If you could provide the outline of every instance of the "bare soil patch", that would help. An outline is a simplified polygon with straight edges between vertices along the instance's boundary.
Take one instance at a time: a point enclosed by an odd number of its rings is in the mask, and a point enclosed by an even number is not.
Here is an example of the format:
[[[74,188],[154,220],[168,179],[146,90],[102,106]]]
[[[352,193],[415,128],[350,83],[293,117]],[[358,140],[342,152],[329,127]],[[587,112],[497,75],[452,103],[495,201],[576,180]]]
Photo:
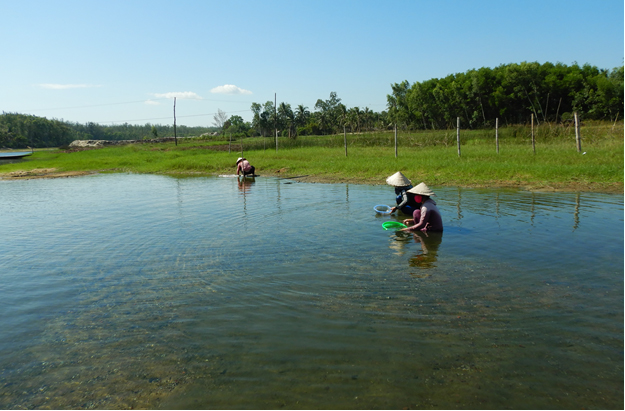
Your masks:
[[[7,180],[22,180],[46,178],[60,178],[81,176],[98,173],[94,171],[66,171],[60,172],[53,168],[45,168],[45,169],[21,170],[0,174],[0,179]]]

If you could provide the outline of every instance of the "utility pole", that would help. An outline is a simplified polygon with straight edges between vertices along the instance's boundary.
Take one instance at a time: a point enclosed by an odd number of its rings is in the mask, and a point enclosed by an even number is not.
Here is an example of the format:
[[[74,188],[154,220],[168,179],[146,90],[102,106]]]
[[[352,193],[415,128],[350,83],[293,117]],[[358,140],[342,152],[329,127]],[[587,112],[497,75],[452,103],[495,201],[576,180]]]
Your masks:
[[[177,147],[177,141],[176,124],[176,97],[174,97],[174,104],[173,108],[174,120],[174,130],[175,144]]]

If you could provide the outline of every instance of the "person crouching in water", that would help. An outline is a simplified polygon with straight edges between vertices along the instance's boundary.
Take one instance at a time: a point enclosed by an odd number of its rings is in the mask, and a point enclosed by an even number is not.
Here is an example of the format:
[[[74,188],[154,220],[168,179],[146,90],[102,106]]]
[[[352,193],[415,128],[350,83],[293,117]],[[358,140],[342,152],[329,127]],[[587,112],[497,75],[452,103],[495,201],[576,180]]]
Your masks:
[[[414,201],[413,196],[406,193],[413,187],[410,180],[399,171],[386,179],[387,184],[394,186],[397,206],[391,208],[391,213],[395,212],[397,209],[401,210],[404,214],[413,215],[414,210],[418,209],[417,205]]]
[[[413,212],[413,218],[404,220],[403,223],[408,226],[400,231],[414,231],[443,232],[443,224],[441,215],[435,203],[430,197],[436,195],[427,186],[425,183],[421,183],[407,191],[410,194],[414,195],[414,201],[421,204],[420,207]]]
[[[239,158],[238,158],[236,163],[237,167],[237,175],[241,174],[240,173],[244,176],[248,175],[255,176],[255,167],[250,164],[245,158],[241,157]]]

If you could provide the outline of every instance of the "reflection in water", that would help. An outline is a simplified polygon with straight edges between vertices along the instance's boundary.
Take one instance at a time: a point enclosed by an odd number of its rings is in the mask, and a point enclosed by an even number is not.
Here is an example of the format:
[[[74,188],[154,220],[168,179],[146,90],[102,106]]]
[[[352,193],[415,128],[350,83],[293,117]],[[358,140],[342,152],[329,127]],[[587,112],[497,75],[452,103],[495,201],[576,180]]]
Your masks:
[[[535,209],[536,201],[535,194],[533,191],[531,194],[531,214],[530,218],[531,226],[534,226],[535,213]]]
[[[438,258],[438,254],[439,248],[442,242],[443,232],[424,232],[422,231],[408,232],[397,231],[390,239],[389,248],[394,251],[395,255],[399,256],[412,255],[408,260],[408,266],[423,269],[428,269],[436,267],[436,262]],[[417,273],[411,272],[410,276],[421,278],[429,276],[421,272]],[[414,245],[416,242],[417,248],[416,253]]]
[[[247,200],[246,196],[251,190],[252,186],[255,182],[255,177],[251,177],[251,178],[243,176],[237,176],[238,187],[239,191],[243,198],[243,209],[246,216],[247,214]]]
[[[244,195],[250,192],[250,190],[252,186],[255,182],[256,181],[255,177],[246,177],[240,176],[242,177],[238,177],[238,187],[240,192]]]
[[[428,232],[418,231],[413,233],[414,241],[421,245],[421,252],[416,254],[414,257],[410,258],[410,266],[425,269],[436,267],[435,263],[437,260],[438,249],[442,241],[443,232]]]
[[[458,198],[456,206],[457,212],[457,216],[458,220],[462,220],[461,201],[462,197],[461,193],[461,189],[459,186],[457,190]]]
[[[578,228],[579,224],[580,204],[580,193],[576,193],[575,198],[575,207],[573,217],[574,223],[573,227],[573,231],[574,231]]]
[[[140,175],[102,175],[79,179],[0,183],[0,313],[0,409],[157,409],[485,409],[622,408],[623,394],[623,230],[623,197],[619,196],[446,188],[437,190],[437,203],[445,219],[445,243],[441,233],[397,233],[381,230],[381,223],[394,216],[374,214],[371,207],[389,197],[384,186],[286,183],[278,179],[191,178],[181,179]],[[89,210],[66,219],[67,210]]]
[[[572,214],[572,231],[578,230],[583,216],[582,209],[594,208],[593,202],[602,200],[596,199],[597,195],[577,193],[557,193],[520,191],[511,189],[492,190],[484,189],[469,190],[467,198],[463,196],[464,192],[462,188],[440,190],[445,197],[441,196],[436,200],[446,209],[455,208],[456,212],[455,222],[462,226],[463,212],[465,211],[494,216],[497,224],[502,223],[498,220],[514,214],[520,218],[525,218],[531,227],[539,227],[536,223],[537,219],[543,218],[545,214],[557,209],[560,212]],[[458,195],[456,199],[451,198],[452,190]],[[599,195],[600,198],[612,196],[608,195]],[[478,197],[474,196],[477,191]]]

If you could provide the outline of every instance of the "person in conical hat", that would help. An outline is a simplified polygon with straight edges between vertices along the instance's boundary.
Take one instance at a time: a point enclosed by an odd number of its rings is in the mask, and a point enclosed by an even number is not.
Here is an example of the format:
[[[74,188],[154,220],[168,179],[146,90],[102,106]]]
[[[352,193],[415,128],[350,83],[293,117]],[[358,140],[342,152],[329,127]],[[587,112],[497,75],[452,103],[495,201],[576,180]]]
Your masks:
[[[396,206],[391,208],[391,213],[392,213],[399,209],[404,213],[411,216],[416,208],[417,210],[417,204],[413,202],[412,196],[407,194],[407,192],[412,186],[411,181],[399,171],[386,179],[387,184],[394,186],[396,198]]]
[[[435,203],[430,197],[435,195],[433,191],[423,182],[408,190],[408,193],[414,195],[414,201],[421,204],[419,209],[413,212],[413,218],[404,220],[403,223],[409,227],[402,229],[402,231],[424,231],[443,232],[443,227],[442,216]]]
[[[387,184],[392,185],[390,186],[401,187],[410,186],[412,187],[411,181],[404,175],[399,171],[394,174],[386,179]]]
[[[427,197],[435,196],[434,192],[424,183],[422,182],[415,187],[410,189],[409,192],[416,195],[419,195]]]
[[[255,176],[255,167],[251,165],[248,161],[248,160],[243,157],[239,157],[236,162],[237,170],[237,176],[241,173],[244,177],[247,175]]]

